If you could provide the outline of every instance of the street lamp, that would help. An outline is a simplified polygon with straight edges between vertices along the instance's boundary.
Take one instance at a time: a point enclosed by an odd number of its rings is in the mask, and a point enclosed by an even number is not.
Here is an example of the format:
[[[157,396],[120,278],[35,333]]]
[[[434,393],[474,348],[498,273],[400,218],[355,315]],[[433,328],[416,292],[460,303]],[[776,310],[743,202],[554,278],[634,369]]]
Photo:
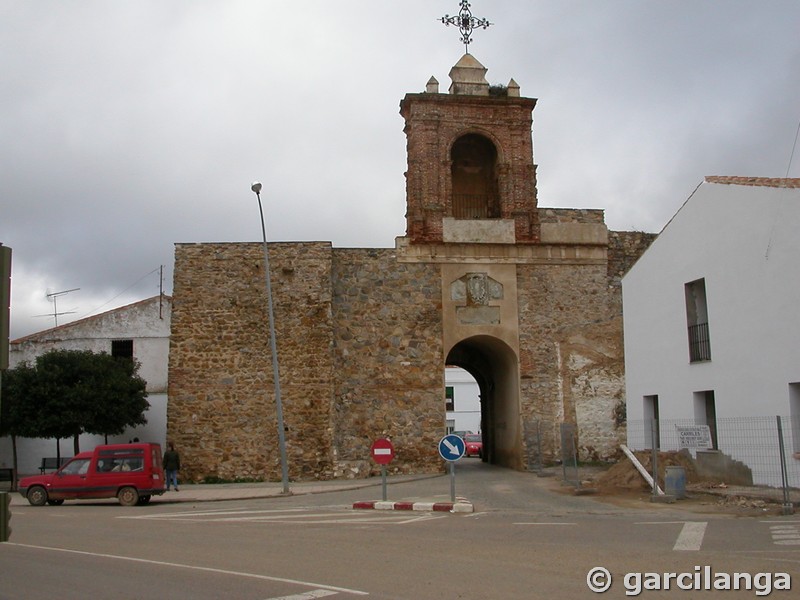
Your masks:
[[[278,428],[279,449],[280,453],[282,475],[283,493],[290,494],[289,486],[284,424],[279,375],[279,369],[276,345],[276,339],[271,288],[269,261],[265,223],[260,194],[262,184],[256,181],[251,185],[251,189],[257,196],[261,222],[265,271],[265,280],[268,310],[268,315],[270,339],[270,347],[272,359],[274,387]]]

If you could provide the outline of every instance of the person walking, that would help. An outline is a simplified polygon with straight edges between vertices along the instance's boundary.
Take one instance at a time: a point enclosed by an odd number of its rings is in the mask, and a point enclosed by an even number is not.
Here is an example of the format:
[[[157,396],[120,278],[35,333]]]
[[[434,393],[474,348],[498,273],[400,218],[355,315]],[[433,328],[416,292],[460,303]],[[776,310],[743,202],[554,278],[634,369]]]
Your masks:
[[[179,492],[177,475],[180,468],[180,458],[179,453],[174,449],[174,444],[170,442],[168,446],[170,448],[163,454],[163,465],[166,476],[166,491],[170,491],[170,485],[174,486],[174,491]]]

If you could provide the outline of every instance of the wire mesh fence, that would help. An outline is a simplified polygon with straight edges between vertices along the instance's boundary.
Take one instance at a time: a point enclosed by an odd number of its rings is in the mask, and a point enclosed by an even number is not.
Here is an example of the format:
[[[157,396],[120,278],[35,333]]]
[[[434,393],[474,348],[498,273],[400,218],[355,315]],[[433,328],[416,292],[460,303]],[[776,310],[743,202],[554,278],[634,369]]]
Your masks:
[[[528,471],[541,473],[544,467],[549,466],[563,457],[563,434],[562,427],[563,423],[554,421],[535,419],[523,421],[523,433],[525,440],[525,457]],[[574,448],[574,443],[569,445]]]
[[[662,452],[683,451],[691,455],[699,476],[721,482],[728,486],[748,487],[750,492],[759,487],[762,495],[787,503],[800,492],[800,418],[763,416],[759,417],[720,418],[705,422],[693,420],[653,420],[628,422],[628,445],[631,450],[650,450],[654,448]]]

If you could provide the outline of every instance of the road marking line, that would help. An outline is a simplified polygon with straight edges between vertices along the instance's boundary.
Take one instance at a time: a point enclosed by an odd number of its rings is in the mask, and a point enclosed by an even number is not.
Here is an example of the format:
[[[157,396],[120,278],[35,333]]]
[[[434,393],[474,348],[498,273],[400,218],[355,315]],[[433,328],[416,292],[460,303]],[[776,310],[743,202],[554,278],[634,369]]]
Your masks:
[[[701,547],[708,522],[685,522],[681,532],[673,548],[674,551],[699,551]]]
[[[515,522],[514,525],[532,525],[539,526],[537,525],[548,526],[553,525],[557,526],[568,525],[575,525],[578,523],[566,522]]]
[[[442,519],[445,516],[427,515],[397,521],[397,524],[408,524],[418,522],[438,519]]]
[[[673,524],[685,524],[687,521],[649,521],[647,522],[635,522],[634,525],[652,525]]]
[[[269,599],[266,600],[315,600],[313,599],[334,595],[335,595],[339,592],[335,592],[328,590],[314,590],[309,592],[297,595],[285,596]]]
[[[367,516],[363,513],[351,513],[339,511],[325,512],[311,512],[309,508],[302,509],[254,510],[245,509],[232,511],[201,511],[166,513],[159,513],[150,515],[122,516],[116,518],[131,519],[146,519],[191,523],[211,522],[246,523],[304,524],[360,524],[365,523],[388,524],[407,524],[427,520],[444,518],[440,515],[423,515],[410,518],[405,514],[395,514],[375,513]]]
[[[326,517],[334,517],[339,518],[333,513],[304,513],[302,514],[288,514],[284,515],[278,514],[268,515],[254,514],[251,516],[244,515],[240,516],[233,516],[218,518],[214,515],[210,515],[206,517],[196,518],[192,520],[207,522],[241,522],[239,521],[254,522],[281,521],[292,519],[306,519]]]
[[[292,512],[301,512],[309,510],[302,508],[289,508],[285,509],[259,510],[248,509],[230,510],[212,510],[185,512],[181,512],[159,513],[135,516],[122,516],[116,517],[122,519],[145,519],[145,520],[162,518],[167,519],[174,519],[177,517],[188,517],[213,515],[217,516],[228,515],[261,514],[274,514]]]
[[[765,523],[781,523],[779,524],[795,523],[800,524],[800,520],[796,519],[784,519],[780,520],[764,520],[760,522]]]
[[[11,542],[6,542],[7,545],[88,556],[120,560],[166,567],[172,567],[248,578],[269,581],[300,585],[306,587],[312,587],[357,595],[370,595],[367,592],[334,586],[292,579],[221,569],[176,563],[129,557],[69,549],[49,547]]]

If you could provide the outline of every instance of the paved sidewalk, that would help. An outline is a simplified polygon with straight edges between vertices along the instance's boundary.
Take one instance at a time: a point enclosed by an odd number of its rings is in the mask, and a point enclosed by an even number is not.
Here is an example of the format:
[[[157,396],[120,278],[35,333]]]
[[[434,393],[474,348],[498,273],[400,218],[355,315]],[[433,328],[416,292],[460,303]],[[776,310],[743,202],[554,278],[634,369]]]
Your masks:
[[[283,496],[283,487],[281,482],[267,482],[265,483],[193,484],[180,485],[178,492],[170,491],[160,496],[153,496],[151,504],[199,502],[210,502],[232,500],[244,500],[261,498],[278,497]],[[366,479],[296,482],[290,482],[289,489],[292,496],[351,490],[364,489],[364,502],[370,502],[381,497],[381,488],[382,482],[380,476]],[[406,475],[388,476],[387,485],[444,477],[438,474],[427,474],[425,475]],[[12,506],[28,506],[28,501],[16,491],[10,493]]]

